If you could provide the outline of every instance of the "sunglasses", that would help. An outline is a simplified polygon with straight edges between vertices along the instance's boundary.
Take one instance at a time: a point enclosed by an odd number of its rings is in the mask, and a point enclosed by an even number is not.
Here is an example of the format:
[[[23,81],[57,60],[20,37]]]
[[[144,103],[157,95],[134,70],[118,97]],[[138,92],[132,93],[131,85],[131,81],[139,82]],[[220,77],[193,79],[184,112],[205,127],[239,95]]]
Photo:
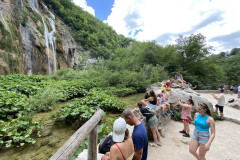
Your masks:
[[[198,103],[198,105],[203,107],[207,107],[208,106],[204,103]]]

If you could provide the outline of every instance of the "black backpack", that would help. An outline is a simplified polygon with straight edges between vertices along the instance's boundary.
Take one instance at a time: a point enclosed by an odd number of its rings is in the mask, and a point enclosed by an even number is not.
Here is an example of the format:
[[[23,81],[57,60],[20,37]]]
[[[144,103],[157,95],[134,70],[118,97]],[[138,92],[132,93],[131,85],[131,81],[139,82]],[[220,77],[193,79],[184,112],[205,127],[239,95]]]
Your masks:
[[[106,137],[100,142],[99,146],[98,150],[99,148],[99,153],[106,154],[106,152],[109,152],[111,147],[114,143],[113,138],[112,140],[112,135],[109,135]]]
[[[234,101],[234,99],[229,99],[228,101],[229,103],[233,103]]]

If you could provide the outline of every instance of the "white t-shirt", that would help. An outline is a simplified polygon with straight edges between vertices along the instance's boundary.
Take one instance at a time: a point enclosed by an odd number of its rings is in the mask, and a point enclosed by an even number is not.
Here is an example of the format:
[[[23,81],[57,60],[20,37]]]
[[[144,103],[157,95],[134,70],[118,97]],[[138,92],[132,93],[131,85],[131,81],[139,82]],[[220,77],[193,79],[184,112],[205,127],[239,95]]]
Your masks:
[[[218,99],[217,104],[220,106],[224,106],[225,104],[225,98],[223,93],[221,93],[218,95]]]
[[[240,92],[240,86],[238,86],[238,92]]]

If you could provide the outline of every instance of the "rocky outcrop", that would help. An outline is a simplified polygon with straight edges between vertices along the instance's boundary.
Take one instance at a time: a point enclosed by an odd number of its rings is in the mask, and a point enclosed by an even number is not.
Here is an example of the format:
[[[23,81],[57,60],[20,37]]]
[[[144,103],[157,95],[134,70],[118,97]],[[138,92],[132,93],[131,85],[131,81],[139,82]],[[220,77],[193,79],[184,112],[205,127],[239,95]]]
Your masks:
[[[0,71],[1,74],[17,73],[30,74],[53,74],[58,69],[68,67],[73,68],[77,65],[79,56],[84,52],[87,53],[81,47],[76,44],[69,31],[67,26],[47,8],[47,6],[43,4],[41,0],[37,1],[37,0],[0,0]],[[12,57],[17,58],[13,60],[18,62],[14,69],[9,61]]]
[[[176,81],[175,80],[173,84],[172,82],[172,88],[170,92],[169,90],[170,96],[168,102],[171,106],[171,110],[175,112],[175,114],[181,115],[181,111],[182,109],[180,106],[178,102],[178,98],[180,98],[183,102],[184,104],[191,96],[195,104],[194,105],[192,111],[194,114],[197,110],[197,107],[199,103],[206,103],[211,111],[213,111],[213,107],[212,105],[207,99],[200,97],[200,94],[189,88],[188,88],[186,84],[185,83],[183,87]],[[156,115],[158,119],[158,128],[162,137],[166,136],[165,135],[165,131],[164,129],[166,125],[170,122],[171,116],[172,115],[168,115],[165,119],[162,115],[162,109],[160,108],[159,107],[156,111],[157,114]],[[140,120],[144,122],[148,131],[148,136],[150,139],[151,141],[152,137],[151,132],[146,122],[146,120],[141,113],[138,108],[135,108],[133,111],[134,115]],[[158,82],[153,84],[147,88],[147,91],[154,90],[157,96],[162,90],[162,82]]]
[[[235,108],[240,110],[240,99],[238,98],[236,99],[232,99],[235,101],[231,102],[227,102],[227,104],[226,105],[230,107]]]

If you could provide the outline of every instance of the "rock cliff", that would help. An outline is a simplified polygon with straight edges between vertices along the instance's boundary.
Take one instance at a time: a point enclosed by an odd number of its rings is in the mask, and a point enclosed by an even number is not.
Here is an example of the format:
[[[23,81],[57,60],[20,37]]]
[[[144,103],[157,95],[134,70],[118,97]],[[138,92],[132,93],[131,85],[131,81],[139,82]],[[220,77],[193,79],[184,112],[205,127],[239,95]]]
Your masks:
[[[77,46],[66,25],[57,17],[50,10],[41,0],[0,0],[0,74],[18,73],[27,74],[53,74],[58,69],[66,67],[74,68],[78,62],[79,57],[84,51],[81,46]]]

